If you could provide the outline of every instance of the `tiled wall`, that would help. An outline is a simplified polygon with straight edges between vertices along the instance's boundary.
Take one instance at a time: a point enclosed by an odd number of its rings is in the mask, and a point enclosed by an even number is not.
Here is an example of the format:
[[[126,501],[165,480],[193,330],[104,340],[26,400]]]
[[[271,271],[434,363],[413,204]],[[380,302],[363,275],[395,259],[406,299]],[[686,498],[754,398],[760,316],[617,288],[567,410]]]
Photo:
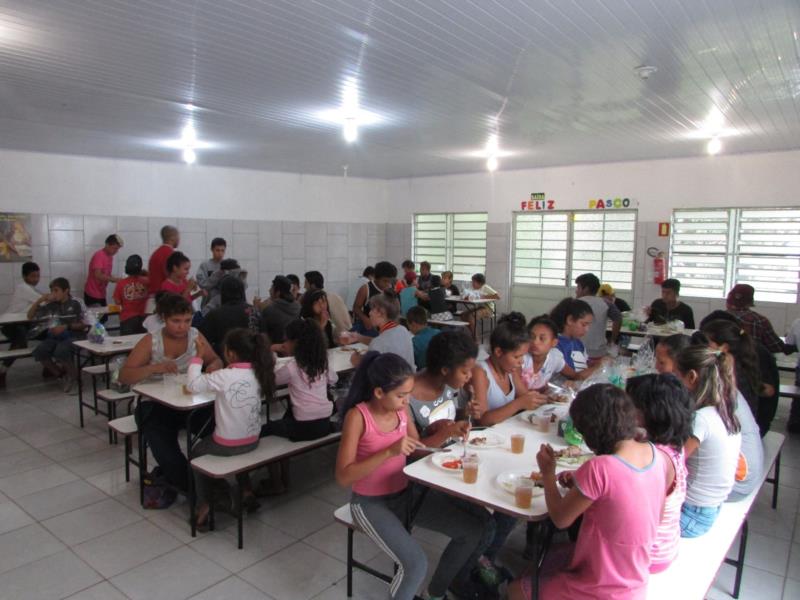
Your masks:
[[[61,275],[69,280],[75,293],[82,296],[88,262],[94,252],[103,246],[104,239],[111,233],[117,233],[123,237],[125,245],[115,259],[114,274],[122,274],[126,256],[139,253],[146,262],[152,252],[161,242],[159,232],[163,225],[176,225],[181,233],[180,250],[191,258],[194,273],[199,263],[210,256],[209,243],[215,237],[224,237],[228,243],[227,257],[236,258],[248,272],[248,296],[258,293],[266,297],[272,278],[277,274],[294,273],[301,277],[306,270],[320,270],[326,278],[326,288],[346,296],[350,285],[367,265],[383,259],[386,255],[387,237],[386,224],[234,220],[63,215],[32,215],[33,258],[42,268],[42,291],[46,290],[48,280]],[[0,264],[0,310],[4,309],[20,276],[20,263]]]

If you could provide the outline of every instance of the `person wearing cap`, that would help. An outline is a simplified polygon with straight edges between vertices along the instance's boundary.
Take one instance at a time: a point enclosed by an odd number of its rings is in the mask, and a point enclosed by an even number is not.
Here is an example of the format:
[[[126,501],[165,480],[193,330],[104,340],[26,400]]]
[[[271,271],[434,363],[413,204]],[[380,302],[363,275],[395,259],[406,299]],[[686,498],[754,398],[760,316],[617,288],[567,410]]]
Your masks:
[[[611,284],[603,283],[598,290],[597,296],[606,300],[609,304],[613,304],[620,312],[629,312],[631,309],[630,305],[623,299],[616,297],[614,288]]]
[[[84,299],[86,307],[99,306],[107,307],[106,292],[109,281],[117,283],[120,279],[112,275],[113,265],[113,258],[123,245],[122,238],[116,234],[111,234],[106,238],[104,247],[93,254],[88,267],[88,274],[84,288]]]
[[[296,301],[292,291],[291,281],[286,276],[278,275],[273,279],[270,291],[270,303],[262,310],[261,331],[267,334],[272,344],[282,344],[285,340],[285,329],[290,322],[299,318],[301,307],[300,303]]]
[[[736,284],[729,292],[726,299],[726,310],[740,319],[742,326],[749,335],[763,344],[772,353],[784,352],[785,347],[784,343],[776,333],[768,318],[750,309],[754,306],[754,288],[746,284]]]
[[[118,281],[113,292],[113,302],[120,306],[120,335],[146,333],[143,323],[145,316],[145,310],[148,297],[148,279],[143,268],[143,260],[138,254],[128,256],[125,265],[125,272],[127,277]]]
[[[661,285],[661,298],[653,301],[649,308],[649,316],[646,322],[652,322],[658,324],[664,324],[675,320],[679,320],[683,322],[686,329],[695,329],[695,322],[692,308],[679,300],[681,283],[676,279],[665,279]]]

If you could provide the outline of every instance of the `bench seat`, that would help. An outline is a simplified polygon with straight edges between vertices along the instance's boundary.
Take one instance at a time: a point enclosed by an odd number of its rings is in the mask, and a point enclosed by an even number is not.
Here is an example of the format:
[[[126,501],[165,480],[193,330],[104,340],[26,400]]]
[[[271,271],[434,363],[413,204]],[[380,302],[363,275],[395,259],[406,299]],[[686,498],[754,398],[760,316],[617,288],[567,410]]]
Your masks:
[[[781,384],[779,390],[779,396],[793,399],[800,398],[800,387],[795,385],[787,384]]]
[[[435,327],[439,328],[448,327],[453,327],[460,328],[469,326],[468,322],[456,320],[438,320],[428,319],[428,324]]]
[[[204,455],[191,460],[191,469],[214,479],[221,479],[233,476],[239,476],[269,464],[281,461],[339,441],[341,437],[341,432],[336,432],[315,440],[294,442],[279,436],[268,436],[260,439],[258,447],[254,450],[245,454],[229,457],[209,455]],[[242,485],[238,489],[238,508],[237,512],[238,548],[243,549],[243,540]],[[196,536],[195,509],[196,496],[192,485],[190,492],[190,505],[192,536]],[[213,507],[209,517],[211,526],[213,530]]]
[[[123,437],[125,453],[125,474],[126,482],[130,482],[130,465],[132,464],[139,468],[139,473],[140,503],[143,503],[144,485],[144,478],[147,468],[147,458],[144,440],[139,431],[134,414],[114,419],[108,422],[109,431],[115,434]],[[138,445],[138,453],[136,457],[133,456],[132,442],[133,436],[137,436]]]
[[[0,360],[11,359],[17,359],[31,357],[33,352],[33,348],[18,348],[20,349],[6,350],[0,351]]]
[[[760,490],[760,485],[751,494],[739,501],[724,503],[716,520],[708,532],[698,538],[681,538],[677,558],[665,571],[650,576],[646,600],[703,600],[712,585],[720,565],[725,561],[737,568],[733,597],[738,597],[747,538],[747,516]],[[786,436],[769,431],[763,440],[764,450],[764,470],[761,483],[772,482],[777,491],[781,449]],[[742,532],[737,560],[726,559],[728,551],[740,530]],[[774,464],[777,476],[772,480],[768,476]]]

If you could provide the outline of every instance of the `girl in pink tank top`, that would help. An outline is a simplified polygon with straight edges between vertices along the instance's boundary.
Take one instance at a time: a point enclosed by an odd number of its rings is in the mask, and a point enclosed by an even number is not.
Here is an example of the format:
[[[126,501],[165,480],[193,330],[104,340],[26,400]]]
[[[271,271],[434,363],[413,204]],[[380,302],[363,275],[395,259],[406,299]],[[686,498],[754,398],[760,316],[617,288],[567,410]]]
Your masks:
[[[681,507],[686,497],[687,472],[683,447],[692,432],[692,402],[688,391],[678,378],[671,374],[650,374],[628,379],[626,390],[638,411],[639,424],[645,428],[648,437],[667,457],[674,475],[672,484],[668,489],[660,522],[650,554],[651,561],[650,572],[655,573],[665,570],[677,556],[680,537],[680,521]]]

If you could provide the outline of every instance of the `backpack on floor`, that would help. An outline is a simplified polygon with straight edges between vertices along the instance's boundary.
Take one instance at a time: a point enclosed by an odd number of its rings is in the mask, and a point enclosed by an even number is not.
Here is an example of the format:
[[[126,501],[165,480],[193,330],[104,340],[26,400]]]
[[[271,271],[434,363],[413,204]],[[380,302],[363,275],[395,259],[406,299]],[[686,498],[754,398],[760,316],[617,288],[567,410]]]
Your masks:
[[[146,474],[144,480],[144,491],[143,508],[148,509],[165,509],[170,507],[175,501],[177,497],[177,493],[175,489],[167,483],[166,479],[161,473],[160,467],[155,467],[152,472]]]

